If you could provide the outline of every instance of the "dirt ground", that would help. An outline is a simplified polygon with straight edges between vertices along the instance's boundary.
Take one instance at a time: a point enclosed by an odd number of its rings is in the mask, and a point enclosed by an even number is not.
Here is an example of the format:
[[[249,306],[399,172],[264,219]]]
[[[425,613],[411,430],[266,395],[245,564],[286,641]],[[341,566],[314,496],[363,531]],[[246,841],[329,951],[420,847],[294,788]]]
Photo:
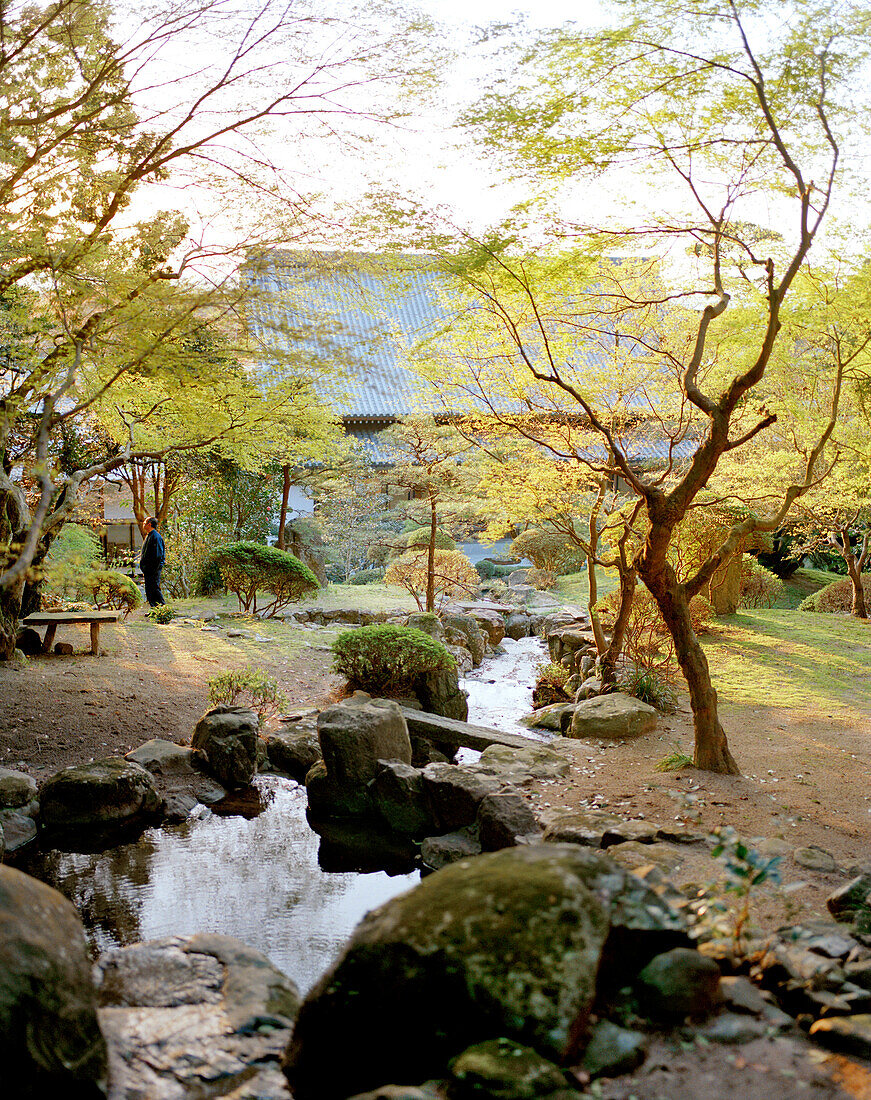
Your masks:
[[[688,768],[664,773],[654,767],[678,745],[691,752],[693,733],[688,701],[684,701],[676,715],[661,717],[658,730],[633,742],[591,742],[580,755],[567,779],[538,785],[536,804],[545,808],[589,805],[667,825],[678,821],[703,834],[718,826],[731,825],[743,839],[766,838],[756,846],[767,856],[781,856],[779,888],[761,888],[754,904],[754,916],[763,928],[825,912],[825,898],[851,873],[871,864],[871,708],[856,708],[853,719],[834,717],[821,720],[777,706],[721,707],[721,718],[733,753],[744,774],[739,777],[721,776]],[[698,845],[681,846],[681,864],[667,869],[672,881],[708,883],[718,868]],[[836,866],[832,871],[813,870],[795,861],[795,851],[813,846],[833,855]]]
[[[661,719],[657,731],[632,742],[579,744],[570,776],[555,782],[538,784],[531,796],[541,809],[597,807],[663,824],[683,823],[701,834],[728,823],[746,838],[764,838],[763,851],[782,856],[782,888],[762,887],[753,901],[753,918],[761,932],[825,912],[825,897],[852,872],[871,861],[871,704],[859,701],[847,716],[842,709],[829,717],[764,703],[754,706],[721,706],[721,717],[743,777],[723,777],[691,769],[662,773],[654,766],[677,746],[691,752],[692,719],[685,700],[676,714]],[[208,707],[208,680],[224,670],[254,665],[279,679],[288,707],[323,704],[339,695],[343,684],[331,670],[328,644],[337,631],[223,616],[216,623],[191,618],[160,627],[138,612],[126,622],[102,628],[103,656],[90,656],[86,628],[61,628],[57,639],[75,644],[75,656],[36,656],[22,669],[0,666],[0,765],[27,770],[38,780],[67,765],[126,751],[155,736],[186,743],[200,714]],[[866,1064],[818,1050],[797,1037],[764,1039],[738,1048],[714,1048],[664,1037],[636,1074],[595,1085],[590,1093],[606,1100],[691,1100],[696,1097],[727,1100],[739,1092],[749,1100],[773,1100],[804,1095],[871,1100],[871,1072]],[[674,882],[709,884],[720,869],[702,844],[677,845],[680,863],[664,868]],[[813,845],[833,855],[834,870],[809,870],[794,859],[794,852]],[[190,614],[209,615],[208,610],[193,608]]]
[[[563,781],[540,784],[532,796],[540,808],[594,806],[664,824],[683,822],[702,833],[728,823],[744,838],[766,837],[766,852],[783,856],[781,872],[786,891],[761,891],[757,915],[766,925],[824,909],[825,898],[852,868],[871,863],[871,704],[858,702],[847,717],[842,709],[828,717],[771,705],[721,707],[722,720],[743,776],[724,777],[689,769],[660,773],[655,766],[677,746],[692,751],[692,721],[686,700],[675,714],[661,718],[656,732],[626,743],[591,742],[579,748],[571,774]],[[104,626],[101,636],[103,656],[87,654],[87,628],[62,627],[57,638],[74,643],[76,655],[31,657],[23,670],[0,666],[0,765],[29,771],[38,780],[69,764],[126,752],[154,736],[187,743],[197,719],[209,705],[208,680],[223,671],[253,665],[278,679],[288,706],[321,705],[336,697],[343,683],[330,669],[329,643],[338,631],[226,615],[208,622],[215,610],[206,603],[187,610],[193,617],[159,627],[139,611],[120,624]],[[677,881],[709,881],[712,867],[696,846],[684,846],[681,866],[668,869]],[[796,864],[792,852],[812,845],[832,854],[837,869],[826,873]]]
[[[60,627],[56,639],[74,644],[74,656],[35,656],[21,669],[0,665],[0,765],[28,771],[39,780],[66,766],[110,755],[122,754],[156,736],[186,744],[197,721],[209,705],[209,680],[223,671],[254,665],[278,679],[289,706],[324,704],[341,687],[341,680],[329,671],[330,657],[325,644],[335,633],[225,616],[216,623],[184,619],[160,627],[138,612],[124,622],[101,627],[101,657],[83,651],[89,646],[87,627]]]

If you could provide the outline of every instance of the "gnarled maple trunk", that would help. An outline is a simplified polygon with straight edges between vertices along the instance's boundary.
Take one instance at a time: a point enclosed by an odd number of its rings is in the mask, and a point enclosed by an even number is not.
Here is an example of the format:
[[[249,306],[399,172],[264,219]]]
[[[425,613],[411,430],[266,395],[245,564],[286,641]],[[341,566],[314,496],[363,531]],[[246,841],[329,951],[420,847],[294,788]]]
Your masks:
[[[686,681],[690,696],[695,734],[694,764],[699,768],[725,774],[740,775],[740,770],[729,749],[727,739],[718,715],[717,693],[713,686],[706,657],[692,626],[688,596],[673,568],[663,556],[671,533],[653,531],[638,561],[638,571],[656,601],[674,643],[676,658]],[[664,549],[662,553],[650,553],[651,544]]]
[[[620,568],[620,596],[617,615],[614,622],[610,641],[600,659],[600,672],[603,685],[607,686],[613,684],[615,680],[616,664],[621,655],[632,608],[637,580],[635,567]]]

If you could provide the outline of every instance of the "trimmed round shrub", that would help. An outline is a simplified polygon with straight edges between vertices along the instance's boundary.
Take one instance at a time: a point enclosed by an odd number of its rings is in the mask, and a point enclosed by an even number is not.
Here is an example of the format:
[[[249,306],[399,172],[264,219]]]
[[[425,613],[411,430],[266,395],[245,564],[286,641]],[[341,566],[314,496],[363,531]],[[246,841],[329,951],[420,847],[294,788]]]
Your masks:
[[[485,558],[475,564],[475,568],[482,580],[487,580],[507,576],[517,568],[519,563],[513,563],[509,564],[495,561],[489,558]]]
[[[511,544],[511,553],[519,558],[528,558],[538,570],[551,572],[559,576],[577,572],[582,568],[586,560],[585,554],[576,543],[568,539],[565,534],[554,529],[534,528],[521,533]]]
[[[139,606],[142,601],[142,595],[136,583],[129,577],[122,573],[110,570],[93,570],[80,578],[78,582],[80,590],[89,594],[98,609],[123,609],[126,615]]]
[[[443,644],[424,632],[415,628],[393,624],[376,624],[341,633],[333,642],[334,666],[338,672],[346,676],[351,687],[362,689],[377,695],[401,694],[412,691],[416,680],[425,673],[456,670],[456,661]]]
[[[237,596],[240,609],[268,617],[274,616],[281,608],[320,588],[317,579],[311,570],[293,555],[261,543],[242,541],[219,548],[212,554],[226,588]],[[258,592],[268,592],[272,598],[258,608]]]
[[[753,608],[773,607],[775,603],[782,594],[784,588],[783,581],[774,573],[762,565],[755,558],[744,556],[741,567],[739,606]]]
[[[850,577],[844,577],[833,582],[805,598],[799,606],[797,610],[828,613],[850,613],[852,609],[853,592]],[[871,576],[862,575],[862,584],[865,595],[866,602],[871,602]]]

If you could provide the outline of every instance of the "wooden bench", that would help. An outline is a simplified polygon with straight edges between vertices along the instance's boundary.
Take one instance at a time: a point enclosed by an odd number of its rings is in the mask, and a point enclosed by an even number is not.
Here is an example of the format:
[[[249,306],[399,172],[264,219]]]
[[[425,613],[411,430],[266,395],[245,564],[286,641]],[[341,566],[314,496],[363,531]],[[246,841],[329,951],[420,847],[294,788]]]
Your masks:
[[[56,612],[34,613],[22,620],[22,625],[34,628],[45,626],[46,631],[42,644],[42,651],[46,653],[50,652],[54,642],[57,627],[61,625],[90,625],[91,654],[99,655],[99,631],[102,623],[119,621],[120,611],[93,611],[89,612],[73,611],[70,612]]]

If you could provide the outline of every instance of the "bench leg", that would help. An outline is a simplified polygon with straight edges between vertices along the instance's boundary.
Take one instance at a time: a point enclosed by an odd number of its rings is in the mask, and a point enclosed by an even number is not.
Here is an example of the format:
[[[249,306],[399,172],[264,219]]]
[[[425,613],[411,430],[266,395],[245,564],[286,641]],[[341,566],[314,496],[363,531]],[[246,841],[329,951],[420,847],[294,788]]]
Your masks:
[[[56,634],[57,626],[56,624],[51,624],[47,626],[42,645],[42,651],[46,653],[50,652],[52,648]]]
[[[90,627],[91,653],[93,655],[99,655],[99,642],[100,622],[91,622]]]

